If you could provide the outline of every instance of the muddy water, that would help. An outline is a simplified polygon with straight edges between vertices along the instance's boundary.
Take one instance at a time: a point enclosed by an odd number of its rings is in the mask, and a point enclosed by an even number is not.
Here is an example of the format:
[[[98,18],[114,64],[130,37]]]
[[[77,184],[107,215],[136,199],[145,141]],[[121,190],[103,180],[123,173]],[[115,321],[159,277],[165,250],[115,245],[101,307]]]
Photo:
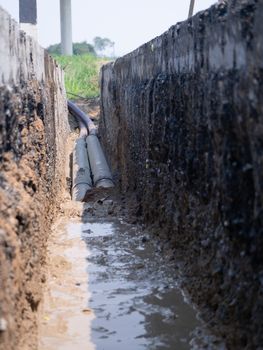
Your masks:
[[[163,349],[194,349],[195,335],[200,325],[193,308],[186,303],[182,294],[176,283],[174,276],[172,262],[160,256],[157,247],[152,243],[147,233],[143,232],[136,226],[128,224],[121,220],[86,219],[61,217],[54,226],[49,244],[48,275],[46,292],[40,316],[40,333],[39,350],[61,349],[65,350],[82,349],[115,350],[122,349],[131,350],[148,349],[152,350]]]
[[[160,260],[148,237],[143,235],[136,226],[132,226],[122,222],[114,221],[112,222],[92,222],[70,226],[71,231],[76,230],[82,237],[85,242],[90,253],[88,260],[89,288],[91,295],[90,306],[95,315],[92,325],[92,340],[98,349],[190,349],[189,344],[191,340],[191,333],[199,324],[194,311],[185,301],[175,282],[168,263],[160,266]]]

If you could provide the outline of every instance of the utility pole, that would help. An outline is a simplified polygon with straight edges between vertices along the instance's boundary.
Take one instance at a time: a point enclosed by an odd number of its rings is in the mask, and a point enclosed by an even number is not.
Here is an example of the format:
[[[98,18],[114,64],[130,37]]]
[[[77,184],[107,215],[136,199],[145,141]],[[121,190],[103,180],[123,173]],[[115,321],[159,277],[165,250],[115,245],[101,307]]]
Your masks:
[[[73,54],[72,39],[72,29],[71,8],[71,0],[60,0],[60,13],[61,33],[61,54],[70,56]]]
[[[192,17],[193,15],[194,8],[195,0],[190,0],[190,4],[188,18]]]
[[[19,0],[19,15],[20,29],[24,31],[30,36],[37,40],[37,5],[36,0]]]

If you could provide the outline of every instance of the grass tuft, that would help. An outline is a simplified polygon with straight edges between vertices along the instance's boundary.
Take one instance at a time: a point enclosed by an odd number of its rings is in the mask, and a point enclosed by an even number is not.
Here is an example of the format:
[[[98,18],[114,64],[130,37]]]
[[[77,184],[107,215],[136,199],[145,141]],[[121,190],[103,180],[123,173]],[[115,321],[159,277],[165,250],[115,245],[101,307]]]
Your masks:
[[[100,95],[99,88],[99,72],[102,65],[109,61],[108,60],[96,57],[97,56],[86,54],[88,55],[62,56],[54,56],[57,63],[61,65],[64,71],[65,75],[65,85],[67,93],[69,99],[76,99],[77,97],[70,95],[70,93],[88,98],[96,97]]]

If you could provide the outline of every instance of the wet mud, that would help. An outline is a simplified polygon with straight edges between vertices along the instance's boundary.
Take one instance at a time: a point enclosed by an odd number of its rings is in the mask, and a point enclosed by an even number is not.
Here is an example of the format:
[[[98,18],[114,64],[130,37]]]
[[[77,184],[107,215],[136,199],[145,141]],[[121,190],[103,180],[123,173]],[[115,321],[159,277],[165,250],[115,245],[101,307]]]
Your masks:
[[[40,334],[38,349],[43,350],[64,349],[62,350],[81,349],[93,349],[90,340],[90,324],[93,317],[93,314],[87,310],[86,306],[89,298],[89,294],[87,290],[88,281],[88,277],[86,273],[86,265],[85,261],[87,252],[86,246],[79,236],[71,235],[67,228],[68,224],[68,218],[62,215],[54,225],[52,233],[49,239],[48,246],[47,278],[44,299],[39,317],[39,336]]]
[[[182,349],[188,349],[192,336],[192,332],[200,322],[196,318],[194,310],[184,302],[183,297],[174,280],[169,265],[160,265],[160,259],[156,259],[154,247],[139,230],[136,226],[115,220],[106,222],[89,222],[77,228],[84,240],[90,253],[88,260],[89,286],[92,296],[89,304],[96,316],[92,324],[92,339],[99,349],[123,349],[124,345],[128,349],[158,349],[163,348],[170,349],[178,347]]]
[[[175,263],[169,254],[162,254],[158,242],[152,238],[149,232],[139,225],[126,222],[128,217],[115,191],[97,191],[91,196],[89,203],[75,203],[66,198],[61,209],[61,215],[53,226],[48,245],[48,256],[46,290],[39,318],[39,350],[72,349],[110,349],[198,349],[209,344],[209,349],[225,349],[217,338],[211,335],[198,317],[195,309],[187,300],[180,287],[180,279],[175,276]]]

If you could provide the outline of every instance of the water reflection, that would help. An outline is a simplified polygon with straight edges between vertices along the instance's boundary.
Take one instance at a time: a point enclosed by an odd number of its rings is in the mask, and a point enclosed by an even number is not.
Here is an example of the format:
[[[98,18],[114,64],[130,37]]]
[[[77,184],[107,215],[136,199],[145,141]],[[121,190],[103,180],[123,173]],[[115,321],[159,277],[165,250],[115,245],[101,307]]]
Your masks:
[[[90,252],[88,260],[89,289],[91,293],[90,306],[97,317],[92,321],[92,340],[98,350],[105,349],[109,350],[172,349],[190,349],[191,333],[200,324],[192,307],[187,304],[176,284],[172,268],[168,262],[160,265],[160,257],[155,251],[154,245],[149,241],[142,240],[142,234],[136,227],[115,221],[113,222],[92,222],[83,224],[79,227],[82,237]]]

